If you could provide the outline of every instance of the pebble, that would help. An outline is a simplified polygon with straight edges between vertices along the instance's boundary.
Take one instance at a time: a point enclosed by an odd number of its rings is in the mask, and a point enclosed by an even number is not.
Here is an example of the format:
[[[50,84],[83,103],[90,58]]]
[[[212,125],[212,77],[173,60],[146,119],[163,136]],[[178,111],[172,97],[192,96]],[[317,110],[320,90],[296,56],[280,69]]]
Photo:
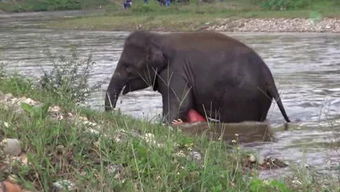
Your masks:
[[[0,182],[0,192],[22,192],[22,190],[19,185],[16,184],[8,181],[2,181],[4,182]]]
[[[75,191],[76,189],[75,184],[68,180],[61,180],[54,182],[52,186],[52,191],[54,192],[58,192]]]
[[[198,152],[196,151],[193,151],[189,152],[189,154],[192,160],[199,161],[203,160],[202,159],[202,155]]]
[[[249,162],[254,163],[256,162],[256,157],[252,154],[250,154],[248,158],[249,158]]]
[[[107,170],[109,174],[110,173],[112,176],[113,174],[113,178],[119,180],[123,180],[124,178],[124,174],[125,170],[123,166],[124,165],[118,164],[111,164],[107,166]]]
[[[18,139],[14,139],[9,138],[5,139],[0,143],[0,146],[2,146],[4,153],[9,155],[16,156],[20,155],[20,154],[22,151],[20,141]]]

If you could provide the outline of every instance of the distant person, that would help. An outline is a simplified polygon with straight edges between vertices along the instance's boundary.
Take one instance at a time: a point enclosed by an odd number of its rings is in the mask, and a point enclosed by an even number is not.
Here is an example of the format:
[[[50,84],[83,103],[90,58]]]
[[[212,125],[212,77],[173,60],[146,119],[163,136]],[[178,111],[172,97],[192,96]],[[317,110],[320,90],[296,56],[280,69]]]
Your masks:
[[[147,4],[148,2],[148,0],[144,0],[144,3]]]
[[[123,4],[125,10],[126,9],[127,9],[131,7],[132,5],[132,0],[125,0]]]
[[[168,7],[170,6],[171,0],[165,0],[165,6]]]

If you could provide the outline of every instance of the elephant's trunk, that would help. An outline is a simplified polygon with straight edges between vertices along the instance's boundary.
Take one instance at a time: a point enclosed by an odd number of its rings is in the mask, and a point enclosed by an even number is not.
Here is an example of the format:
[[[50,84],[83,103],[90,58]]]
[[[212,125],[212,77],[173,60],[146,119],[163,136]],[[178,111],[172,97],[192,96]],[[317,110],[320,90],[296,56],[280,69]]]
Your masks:
[[[116,106],[117,101],[120,93],[126,82],[122,79],[121,78],[117,78],[114,76],[113,76],[108,87],[105,98],[105,111],[108,111],[114,109]]]

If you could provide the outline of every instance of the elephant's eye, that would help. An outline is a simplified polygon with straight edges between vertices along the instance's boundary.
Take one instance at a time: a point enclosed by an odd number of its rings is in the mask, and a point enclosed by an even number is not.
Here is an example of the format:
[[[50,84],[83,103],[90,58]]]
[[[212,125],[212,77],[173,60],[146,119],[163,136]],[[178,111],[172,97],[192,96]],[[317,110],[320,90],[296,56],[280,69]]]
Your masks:
[[[128,73],[132,73],[133,70],[131,66],[126,66],[126,70]]]

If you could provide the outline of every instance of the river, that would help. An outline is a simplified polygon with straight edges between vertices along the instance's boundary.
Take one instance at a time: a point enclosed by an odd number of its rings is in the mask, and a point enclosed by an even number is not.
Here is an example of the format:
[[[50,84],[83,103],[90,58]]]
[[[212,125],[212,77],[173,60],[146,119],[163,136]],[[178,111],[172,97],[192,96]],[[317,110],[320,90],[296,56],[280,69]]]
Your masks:
[[[284,105],[292,123],[289,130],[284,131],[282,126],[285,121],[274,102],[268,114],[268,119],[275,133],[275,142],[261,142],[244,144],[243,146],[253,150],[263,157],[271,156],[289,162],[300,165],[307,165],[314,168],[320,172],[327,173],[340,177],[340,71],[340,34],[320,33],[226,33],[243,42],[256,50],[271,69]],[[61,55],[68,55],[73,47],[82,59],[92,55],[92,59],[95,63],[89,83],[94,84],[103,81],[101,88],[90,96],[86,103],[95,109],[102,110],[104,101],[104,93],[122,51],[124,40],[130,32],[106,31],[61,30],[41,28],[41,23],[55,18],[80,16],[83,12],[70,11],[66,12],[10,14],[0,14],[0,63],[6,64],[6,70],[19,73],[34,78],[42,75],[42,70],[48,70],[53,66],[48,54],[56,56]],[[131,115],[137,118],[158,119],[160,115],[162,105],[160,95],[149,88],[138,92],[133,92],[121,97],[118,103],[118,107],[123,113]],[[268,171],[262,174],[264,178],[270,175],[278,175],[278,171]]]

